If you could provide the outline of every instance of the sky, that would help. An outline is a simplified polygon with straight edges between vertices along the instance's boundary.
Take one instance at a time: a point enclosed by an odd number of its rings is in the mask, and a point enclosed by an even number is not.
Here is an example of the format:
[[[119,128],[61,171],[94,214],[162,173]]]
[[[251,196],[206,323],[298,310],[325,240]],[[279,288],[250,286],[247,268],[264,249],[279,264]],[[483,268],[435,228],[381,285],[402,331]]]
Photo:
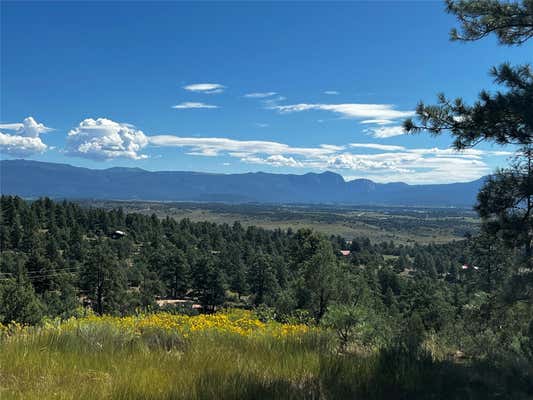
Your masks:
[[[529,44],[513,48],[498,46],[494,37],[471,43],[450,42],[448,33],[456,24],[454,17],[445,13],[442,1],[321,3],[317,2],[213,2],[115,2],[4,2],[0,2],[0,159],[20,158],[63,163],[90,168],[135,167],[146,169],[234,173],[262,171],[277,173],[337,172],[347,180],[364,177],[378,182],[437,183],[471,181],[507,164],[513,149],[484,145],[459,153],[450,149],[451,136],[406,135],[401,128],[402,121],[411,115],[420,100],[433,105],[439,92],[473,102],[481,89],[497,90],[488,73],[489,67],[508,61],[516,64],[531,63],[533,47]]]

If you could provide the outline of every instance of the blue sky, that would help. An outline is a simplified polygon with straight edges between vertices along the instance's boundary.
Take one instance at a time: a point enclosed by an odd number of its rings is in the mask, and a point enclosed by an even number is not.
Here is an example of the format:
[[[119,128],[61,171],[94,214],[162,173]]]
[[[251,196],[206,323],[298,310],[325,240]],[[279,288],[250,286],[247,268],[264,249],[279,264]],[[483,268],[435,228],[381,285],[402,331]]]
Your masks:
[[[500,47],[493,38],[470,44],[449,42],[447,33],[455,24],[454,18],[444,12],[442,2],[393,2],[316,3],[178,3],[29,2],[1,3],[1,56],[0,153],[2,158],[25,158],[97,168],[124,166],[156,170],[188,170],[227,173],[262,171],[299,174],[331,170],[349,179],[364,177],[383,182],[435,183],[472,180],[506,164],[510,149],[482,146],[460,155],[449,150],[450,137],[407,136],[398,128],[420,99],[432,104],[438,92],[473,100],[481,88],[493,88],[488,68],[502,62],[531,63],[532,45],[515,48]]]

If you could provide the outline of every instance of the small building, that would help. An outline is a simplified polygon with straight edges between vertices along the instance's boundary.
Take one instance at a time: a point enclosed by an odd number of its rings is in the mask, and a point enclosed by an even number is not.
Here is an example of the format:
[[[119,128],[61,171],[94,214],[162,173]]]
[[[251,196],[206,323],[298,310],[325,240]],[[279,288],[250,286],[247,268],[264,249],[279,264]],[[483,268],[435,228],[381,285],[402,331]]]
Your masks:
[[[126,236],[126,233],[123,231],[119,230],[115,230],[111,235],[112,238],[114,239],[118,239]]]
[[[343,256],[349,256],[351,253],[351,251],[349,250],[340,250],[340,254]]]

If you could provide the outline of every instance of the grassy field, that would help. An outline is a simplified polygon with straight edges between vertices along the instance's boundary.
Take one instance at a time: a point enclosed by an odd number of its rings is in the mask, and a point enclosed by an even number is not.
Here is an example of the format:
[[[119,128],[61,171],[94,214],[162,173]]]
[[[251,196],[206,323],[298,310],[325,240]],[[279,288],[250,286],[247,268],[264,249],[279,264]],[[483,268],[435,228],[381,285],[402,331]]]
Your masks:
[[[144,399],[368,399],[526,399],[531,388],[521,375],[510,369],[483,363],[457,363],[437,359],[427,352],[407,352],[399,346],[338,354],[331,334],[321,329],[304,326],[260,321],[247,311],[233,311],[213,315],[192,317],[164,314],[119,318],[89,316],[64,322],[52,321],[40,327],[4,327],[0,347],[0,396],[1,400],[20,399]]]
[[[339,235],[347,239],[358,237],[367,237],[374,242],[392,241],[405,244],[416,242],[421,244],[434,243],[444,243],[464,238],[465,233],[477,232],[479,222],[474,212],[467,209],[439,209],[395,207],[371,207],[303,205],[265,205],[245,204],[239,205],[212,203],[184,203],[97,201],[95,202],[82,202],[83,205],[110,209],[121,207],[126,211],[147,214],[155,213],[159,217],[169,216],[176,219],[187,218],[194,222],[205,221],[232,224],[237,220],[244,226],[256,226],[268,229],[290,229],[309,228],[328,235]]]

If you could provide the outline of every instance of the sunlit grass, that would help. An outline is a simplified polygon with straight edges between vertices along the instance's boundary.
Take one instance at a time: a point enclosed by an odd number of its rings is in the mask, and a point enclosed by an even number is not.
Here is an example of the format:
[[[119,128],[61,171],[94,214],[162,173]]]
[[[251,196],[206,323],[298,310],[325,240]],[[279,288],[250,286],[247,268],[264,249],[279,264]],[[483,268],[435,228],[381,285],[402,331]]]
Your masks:
[[[164,313],[132,317],[90,316],[63,322],[51,321],[40,327],[23,327],[14,325],[4,329],[0,366],[0,399],[108,399],[189,399],[212,398],[255,398],[259,394],[275,398],[294,391],[299,399],[303,388],[314,385],[314,378],[319,367],[320,348],[325,344],[321,333],[304,325],[292,325],[260,321],[245,310],[192,317]]]
[[[394,347],[361,354],[338,354],[332,335],[321,329],[302,325],[260,321],[251,312],[239,310],[191,317],[164,313],[123,317],[89,315],[64,321],[48,321],[37,327],[3,326],[0,342],[0,399],[89,399],[151,399],[155,400],[230,399],[456,399],[525,398],[528,388],[528,376],[520,377],[516,372],[490,366],[456,365],[450,362],[437,361],[428,354],[412,355]]]

